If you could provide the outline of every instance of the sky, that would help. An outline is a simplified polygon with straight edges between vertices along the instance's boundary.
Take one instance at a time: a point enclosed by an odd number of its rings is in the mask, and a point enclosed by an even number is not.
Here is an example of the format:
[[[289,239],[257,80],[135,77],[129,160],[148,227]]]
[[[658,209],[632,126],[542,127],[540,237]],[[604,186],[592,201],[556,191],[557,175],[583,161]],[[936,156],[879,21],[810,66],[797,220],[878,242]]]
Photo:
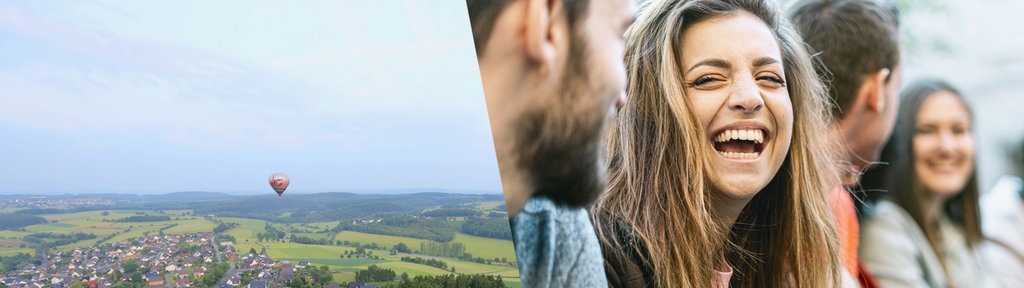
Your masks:
[[[129,193],[136,194],[200,191],[236,193],[273,193],[266,180],[274,172],[284,172],[293,179],[287,193],[413,189],[499,193],[501,188],[465,3],[461,0],[427,1],[93,1],[61,0],[53,1],[0,1],[0,136],[0,194],[41,193]]]

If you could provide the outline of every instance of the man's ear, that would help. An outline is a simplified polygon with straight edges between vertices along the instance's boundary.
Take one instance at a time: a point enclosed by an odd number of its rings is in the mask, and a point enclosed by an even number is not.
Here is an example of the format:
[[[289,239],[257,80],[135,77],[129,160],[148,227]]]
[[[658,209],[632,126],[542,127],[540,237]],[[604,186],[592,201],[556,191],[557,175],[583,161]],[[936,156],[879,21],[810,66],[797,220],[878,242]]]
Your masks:
[[[888,97],[895,97],[895,95],[889,95],[886,90],[886,80],[891,73],[890,68],[882,68],[876,72],[869,74],[865,79],[860,90],[862,94],[861,97],[866,97],[865,104],[869,111],[878,114],[884,111],[888,107],[885,107],[888,102]]]
[[[527,0],[527,8],[524,33],[525,49],[528,59],[532,62],[536,63],[541,71],[545,72],[549,71],[554,62],[557,52],[556,45],[562,36],[559,31],[555,28],[553,16],[558,14],[562,4],[560,0]]]

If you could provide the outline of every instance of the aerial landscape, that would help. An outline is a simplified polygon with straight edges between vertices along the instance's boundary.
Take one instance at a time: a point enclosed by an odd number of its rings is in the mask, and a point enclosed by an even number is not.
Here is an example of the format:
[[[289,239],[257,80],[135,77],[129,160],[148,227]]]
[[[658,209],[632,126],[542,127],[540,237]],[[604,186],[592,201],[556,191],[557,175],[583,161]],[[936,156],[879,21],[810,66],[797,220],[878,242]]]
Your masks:
[[[100,194],[64,195],[11,195],[0,201],[0,284],[9,287],[261,287],[446,287],[457,282],[472,283],[472,287],[519,287],[518,273],[502,196],[498,194],[459,194],[445,193],[379,194],[328,193],[289,195],[280,200],[271,195],[243,196],[204,192],[181,192],[159,195]]]
[[[0,133],[3,137],[0,171],[0,287],[520,287],[469,21],[465,1],[372,1],[251,3],[247,1],[135,3],[61,0],[52,2],[0,2],[0,38],[6,53],[0,53]]]

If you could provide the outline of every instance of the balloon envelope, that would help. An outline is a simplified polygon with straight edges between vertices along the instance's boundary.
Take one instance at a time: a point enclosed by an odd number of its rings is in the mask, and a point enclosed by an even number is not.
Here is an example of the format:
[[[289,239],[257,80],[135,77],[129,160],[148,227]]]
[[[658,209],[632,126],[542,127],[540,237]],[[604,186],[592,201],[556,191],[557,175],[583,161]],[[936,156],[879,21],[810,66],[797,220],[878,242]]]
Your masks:
[[[283,173],[273,173],[269,179],[269,183],[272,188],[279,196],[286,190],[290,183],[290,178]]]

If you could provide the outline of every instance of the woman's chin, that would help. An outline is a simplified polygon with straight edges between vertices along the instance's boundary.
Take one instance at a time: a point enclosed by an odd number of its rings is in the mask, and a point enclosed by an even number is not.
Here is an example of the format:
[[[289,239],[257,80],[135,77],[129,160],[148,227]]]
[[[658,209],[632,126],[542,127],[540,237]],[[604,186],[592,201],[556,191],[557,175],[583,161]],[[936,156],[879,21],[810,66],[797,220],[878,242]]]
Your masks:
[[[717,193],[729,200],[748,200],[752,198],[765,187],[771,179],[762,180],[763,177],[750,177],[753,175],[724,175],[720,178],[711,181]]]

